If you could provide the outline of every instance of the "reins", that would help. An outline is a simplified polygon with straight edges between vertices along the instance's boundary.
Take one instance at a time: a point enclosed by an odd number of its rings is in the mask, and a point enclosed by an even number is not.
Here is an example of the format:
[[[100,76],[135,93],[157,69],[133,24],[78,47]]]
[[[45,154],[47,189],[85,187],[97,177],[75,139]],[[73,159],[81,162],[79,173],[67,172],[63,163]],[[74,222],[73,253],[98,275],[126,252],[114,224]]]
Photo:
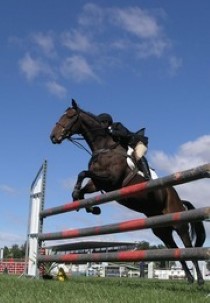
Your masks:
[[[68,137],[67,140],[68,140],[72,143],[77,147],[84,150],[91,156],[92,156],[92,154],[84,145],[77,141],[78,140],[84,140],[86,139],[82,138],[77,137],[79,138],[74,138]]]
[[[117,142],[106,148],[104,148],[97,150],[92,153],[82,144],[77,140],[86,140],[83,138],[76,137],[78,138],[67,137],[69,138],[65,138],[72,143],[77,147],[86,151],[90,156],[94,156],[100,154],[102,152],[106,152],[114,149],[120,144]],[[126,154],[127,156],[127,153]]]

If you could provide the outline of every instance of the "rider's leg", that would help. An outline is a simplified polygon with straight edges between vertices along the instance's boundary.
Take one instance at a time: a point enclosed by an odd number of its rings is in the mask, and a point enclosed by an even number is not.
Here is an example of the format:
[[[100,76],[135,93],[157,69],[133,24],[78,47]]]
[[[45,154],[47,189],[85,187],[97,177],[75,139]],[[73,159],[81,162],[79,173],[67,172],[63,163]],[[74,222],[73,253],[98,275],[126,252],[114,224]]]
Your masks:
[[[150,173],[150,172],[149,168],[148,163],[145,157],[143,156],[142,158],[137,161],[137,166],[140,171],[142,168],[144,175],[145,179],[149,180],[151,178]]]
[[[145,146],[141,141],[139,142],[138,142],[134,150],[134,155],[137,163],[137,167],[140,171],[142,168],[145,177],[146,179],[150,179],[150,173],[149,166],[145,157],[143,156],[146,154],[147,150],[147,146]]]

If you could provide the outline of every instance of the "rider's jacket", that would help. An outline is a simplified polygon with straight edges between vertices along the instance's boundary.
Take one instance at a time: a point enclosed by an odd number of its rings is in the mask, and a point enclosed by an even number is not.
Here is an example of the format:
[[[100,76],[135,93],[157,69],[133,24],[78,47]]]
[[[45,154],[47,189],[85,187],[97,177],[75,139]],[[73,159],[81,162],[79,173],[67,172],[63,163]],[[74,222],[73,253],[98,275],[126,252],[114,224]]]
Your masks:
[[[147,138],[144,134],[145,132],[145,128],[143,128],[136,132],[132,132],[127,129],[123,124],[119,122],[115,122],[115,123],[108,127],[108,131],[111,135],[112,136],[114,141],[119,143],[126,148],[129,146],[134,147],[135,147],[138,142],[140,141],[145,145],[147,146],[148,144],[148,136]]]

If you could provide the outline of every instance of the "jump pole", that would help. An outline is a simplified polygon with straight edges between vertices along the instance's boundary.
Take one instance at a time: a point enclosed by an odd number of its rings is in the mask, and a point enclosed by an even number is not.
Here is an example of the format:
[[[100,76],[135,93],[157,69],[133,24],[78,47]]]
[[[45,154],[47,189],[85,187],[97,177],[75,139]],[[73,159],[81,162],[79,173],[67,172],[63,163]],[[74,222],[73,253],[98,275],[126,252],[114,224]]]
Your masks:
[[[125,198],[131,197],[139,192],[155,190],[161,188],[177,185],[185,183],[204,178],[210,177],[210,164],[206,164],[198,167],[180,172],[178,172],[168,176],[133,185],[127,186],[117,190],[94,196],[89,198],[76,201],[64,204],[56,207],[45,209],[40,212],[40,218],[43,218],[67,212],[69,212],[83,208],[92,206],[99,205],[110,202],[114,200],[119,200]]]
[[[165,249],[143,250],[129,251],[125,251],[110,253],[103,253],[81,254],[76,254],[54,255],[38,255],[38,261],[43,262],[70,263],[81,264],[89,262],[126,262],[149,261],[158,261],[162,260],[177,261],[183,260],[187,261],[194,260],[204,260],[209,259],[210,255],[210,248],[184,248],[180,249]]]
[[[119,233],[138,230],[151,228],[168,226],[171,224],[180,224],[186,222],[200,221],[205,220],[210,218],[210,207],[205,207],[197,209],[191,210],[184,212],[179,212],[168,214],[155,216],[148,218],[143,218],[120,222],[119,223],[100,226],[96,226],[87,228],[75,229],[71,229],[57,232],[45,233],[39,233],[38,238],[43,241],[48,240],[69,239],[90,236],[94,236],[108,234]]]

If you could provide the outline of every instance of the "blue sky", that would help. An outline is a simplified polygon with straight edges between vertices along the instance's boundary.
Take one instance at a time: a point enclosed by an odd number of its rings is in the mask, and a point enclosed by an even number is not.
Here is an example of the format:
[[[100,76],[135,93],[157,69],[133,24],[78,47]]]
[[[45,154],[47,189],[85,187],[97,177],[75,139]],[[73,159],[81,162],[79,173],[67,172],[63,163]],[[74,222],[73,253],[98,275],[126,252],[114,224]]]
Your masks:
[[[0,131],[1,145],[0,204],[1,210],[0,233],[0,247],[24,243],[26,237],[28,218],[30,185],[44,160],[48,160],[48,167],[46,197],[46,207],[56,206],[71,201],[71,193],[77,174],[87,166],[89,155],[68,142],[56,147],[51,143],[49,137],[51,130],[58,118],[70,104],[72,98],[76,99],[82,108],[95,114],[106,112],[111,113],[115,121],[120,121],[133,131],[145,126],[149,141],[148,161],[161,177],[180,170],[187,169],[210,162],[209,104],[210,96],[210,4],[209,0],[173,1],[145,1],[141,0],[119,1],[66,1],[49,0],[26,1],[2,0],[1,4],[0,17],[0,68],[1,126]],[[45,231],[57,231],[67,228],[91,226],[117,222],[142,216],[114,203],[102,206],[102,216],[94,217],[84,211],[56,216],[48,219],[44,225]],[[210,198],[209,180],[202,180],[176,187],[182,198],[190,200],[197,207],[207,206]],[[102,238],[110,240],[149,241],[153,243],[160,243],[149,230],[121,235],[113,235]]]

